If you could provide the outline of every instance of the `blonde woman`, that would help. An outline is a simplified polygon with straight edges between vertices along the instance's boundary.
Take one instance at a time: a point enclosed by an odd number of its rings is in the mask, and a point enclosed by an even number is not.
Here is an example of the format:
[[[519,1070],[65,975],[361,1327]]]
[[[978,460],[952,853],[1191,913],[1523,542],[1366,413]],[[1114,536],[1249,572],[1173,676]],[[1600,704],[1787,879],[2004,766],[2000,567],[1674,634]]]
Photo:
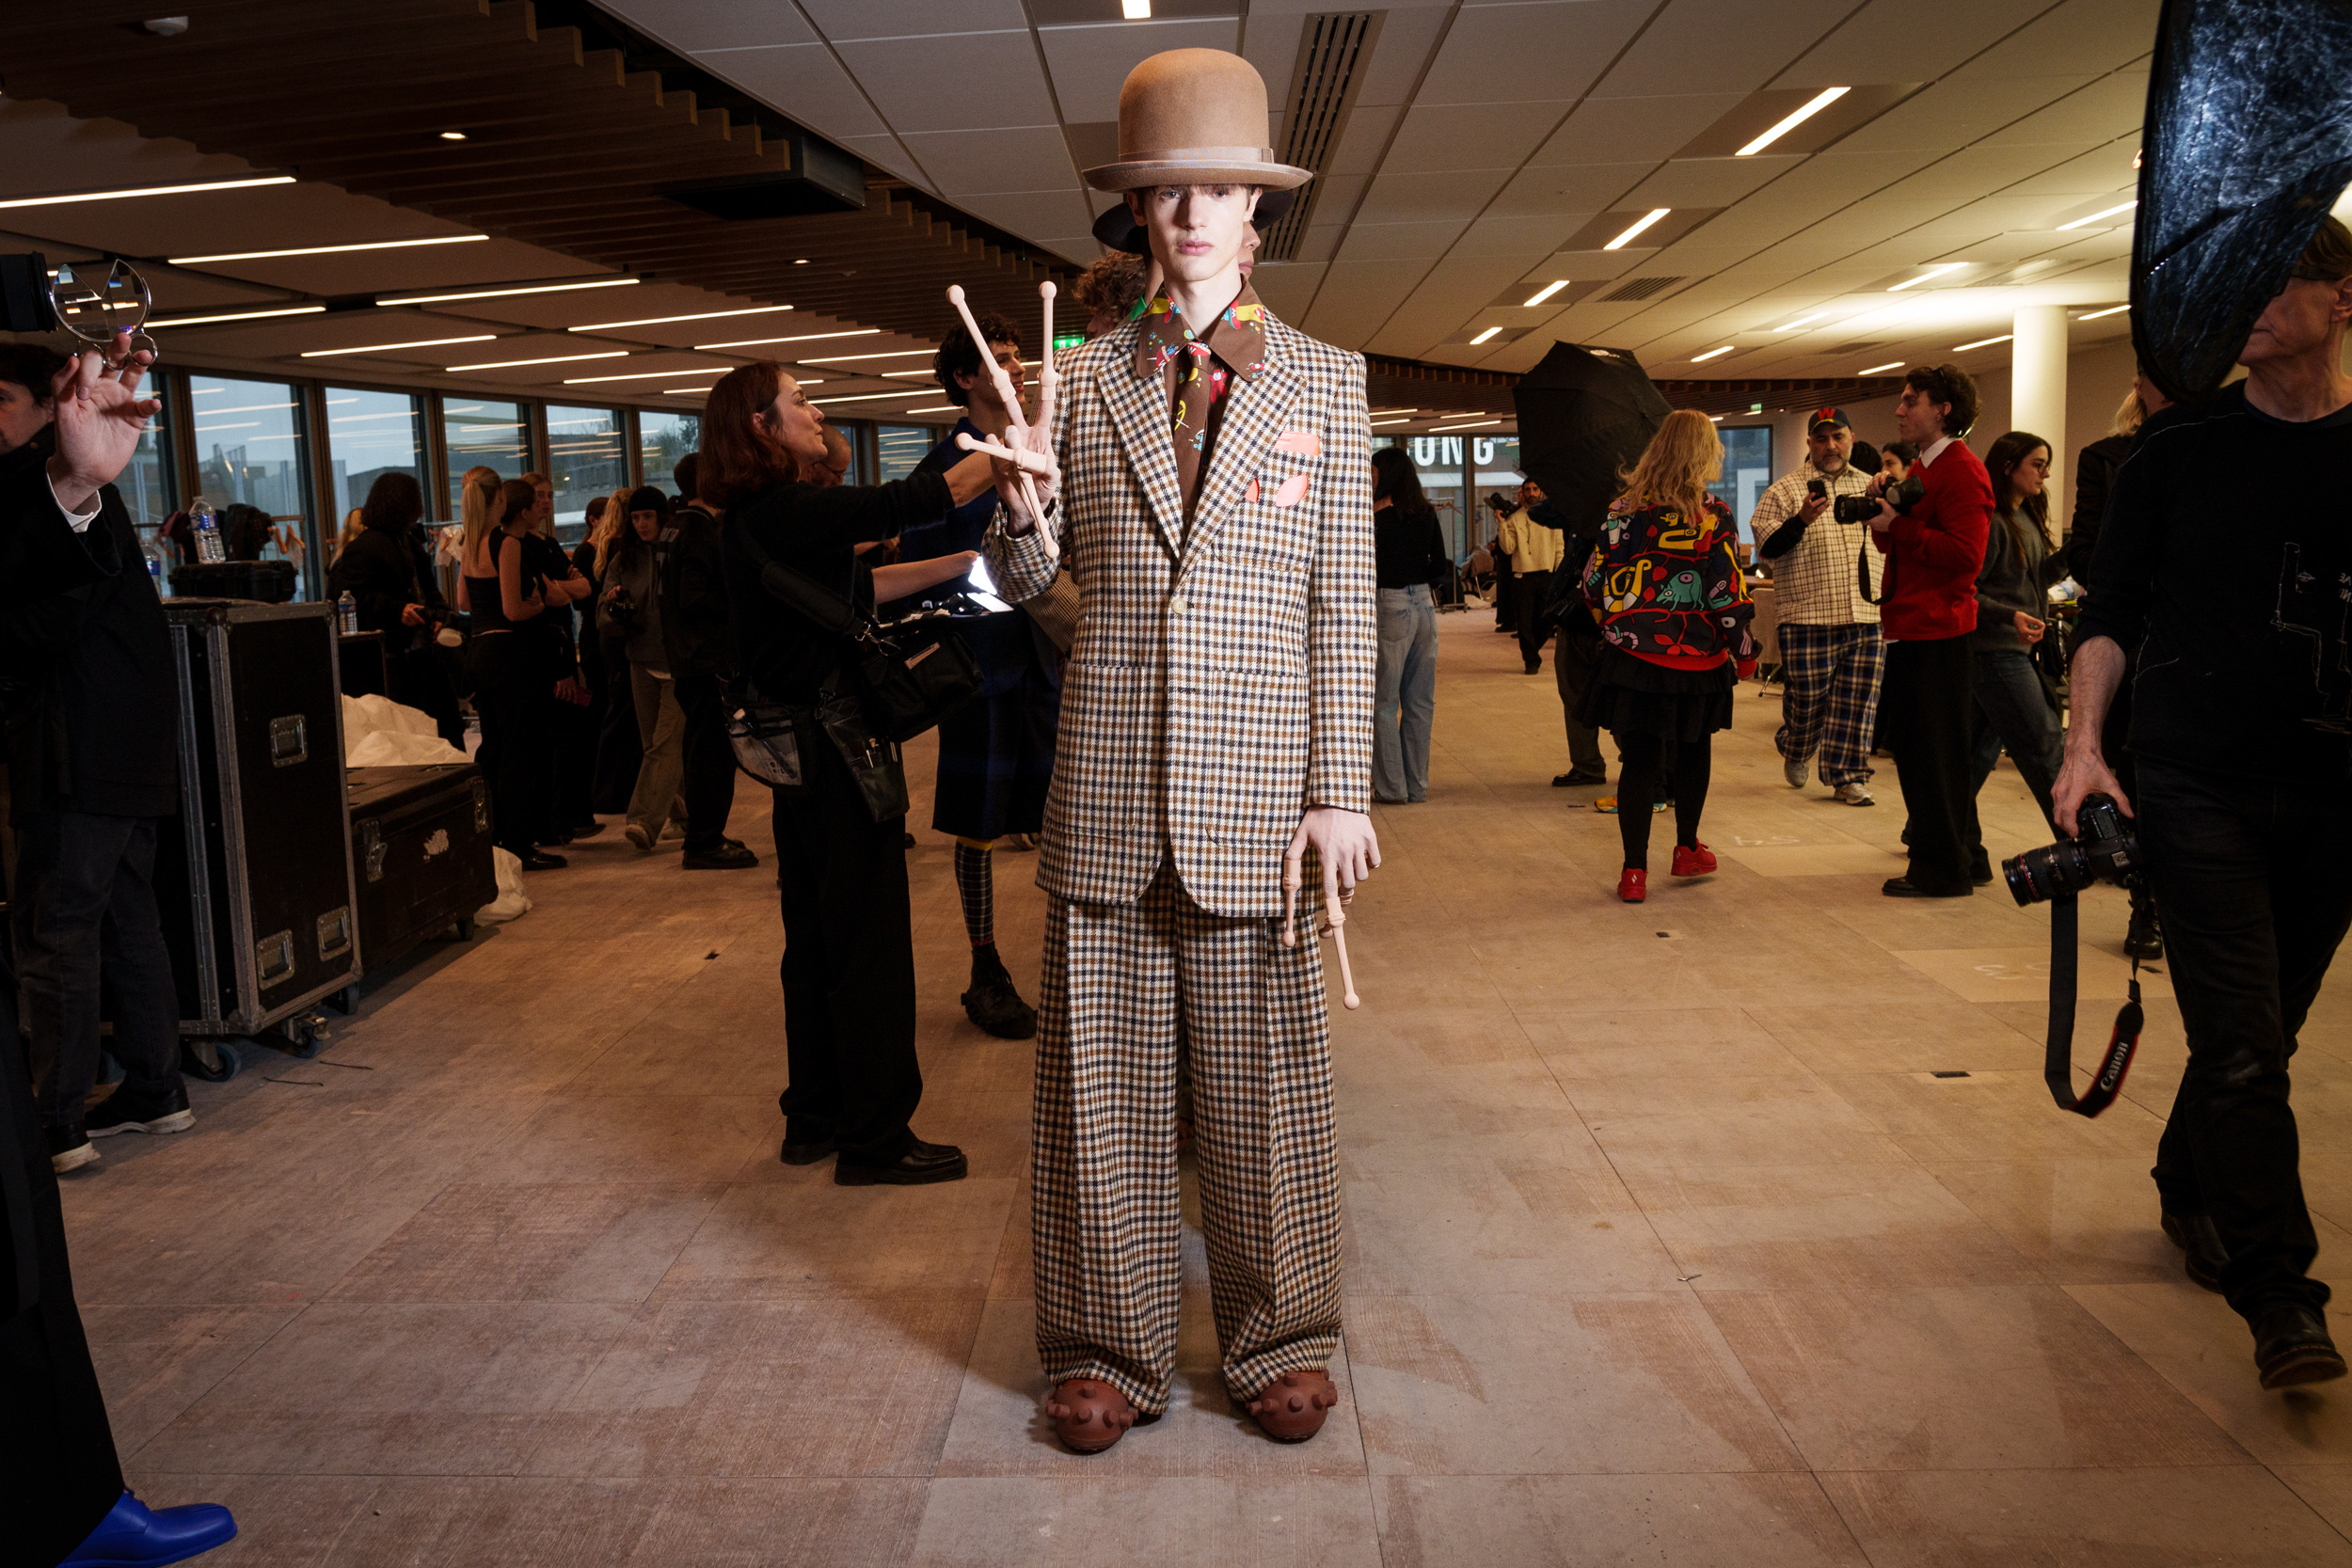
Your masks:
[[[489,497],[477,518],[469,480],[463,589],[471,607],[475,702],[484,721],[480,758],[490,785],[496,844],[516,855],[526,870],[554,869],[566,863],[561,856],[540,852],[540,843],[555,841],[544,778],[553,697],[528,627],[547,610],[543,583],[524,564],[524,540],[532,528],[536,501],[531,485],[506,481]]]
[[[1707,491],[1722,472],[1723,448],[1709,420],[1693,410],[1670,413],[1625,480],[1626,491],[1612,507],[1582,584],[1586,599],[1600,626],[1605,646],[1577,711],[1578,721],[1611,732],[1624,758],[1616,800],[1625,859],[1617,895],[1629,904],[1645,901],[1650,812],[1666,759],[1672,754],[1677,835],[1671,869],[1676,877],[1706,876],[1717,863],[1697,834],[1709,780],[1712,732],[1731,728],[1737,655],[1743,655],[1754,607],[1732,548],[1737,527],[1727,508]]]
[[[365,530],[363,519],[364,508],[354,507],[347,514],[343,524],[331,551],[328,564],[331,569],[345,548],[360,536]]]

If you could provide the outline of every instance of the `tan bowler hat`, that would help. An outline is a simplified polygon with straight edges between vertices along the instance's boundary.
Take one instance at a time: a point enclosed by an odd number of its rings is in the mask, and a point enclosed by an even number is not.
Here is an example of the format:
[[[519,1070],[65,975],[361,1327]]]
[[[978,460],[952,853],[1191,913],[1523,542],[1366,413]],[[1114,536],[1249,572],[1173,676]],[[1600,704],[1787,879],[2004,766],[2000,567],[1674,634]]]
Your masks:
[[[1084,171],[1089,183],[1099,190],[1120,191],[1173,184],[1232,183],[1288,190],[1311,181],[1313,171],[1276,162],[1273,149],[1263,145],[1268,123],[1267,95],[1262,77],[1245,58],[1221,50],[1188,48],[1164,52],[1143,60],[1127,76],[1120,94],[1118,161]]]

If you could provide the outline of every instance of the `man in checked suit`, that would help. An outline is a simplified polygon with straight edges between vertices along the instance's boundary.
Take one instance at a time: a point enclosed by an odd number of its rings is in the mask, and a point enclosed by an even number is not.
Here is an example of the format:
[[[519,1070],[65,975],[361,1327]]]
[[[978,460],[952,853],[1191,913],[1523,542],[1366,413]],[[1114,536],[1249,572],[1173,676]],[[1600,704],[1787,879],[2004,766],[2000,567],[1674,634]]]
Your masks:
[[[1035,1101],[1033,1227],[1040,1356],[1055,1389],[1046,1408],[1065,1444],[1095,1452],[1168,1408],[1177,1335],[1180,1212],[1174,1132],[1177,1046],[1188,1053],[1202,1214],[1225,1384],[1273,1438],[1311,1437],[1338,1398],[1327,1372],[1340,1336],[1339,1218],[1326,996],[1313,910],[1300,910],[1283,944],[1285,855],[1315,854],[1327,894],[1343,896],[1379,860],[1368,813],[1375,634],[1368,420],[1361,357],[1312,341],[1272,317],[1247,286],[1237,264],[1260,190],[1302,184],[1309,172],[1272,162],[1263,80],[1238,55],[1190,48],[1151,57],[1130,73],[1121,95],[1119,162],[1087,172],[1095,187],[1122,192],[1166,280],[1137,318],[1079,348],[1066,362],[1058,404],[1026,439],[1057,461],[1041,528],[1000,463],[1001,513],[986,542],[994,578],[1017,599],[1043,591],[1055,572],[1049,531],[1079,590],[1083,613],[1064,679],[1059,752],[1046,811],[1039,879],[1049,895]]]

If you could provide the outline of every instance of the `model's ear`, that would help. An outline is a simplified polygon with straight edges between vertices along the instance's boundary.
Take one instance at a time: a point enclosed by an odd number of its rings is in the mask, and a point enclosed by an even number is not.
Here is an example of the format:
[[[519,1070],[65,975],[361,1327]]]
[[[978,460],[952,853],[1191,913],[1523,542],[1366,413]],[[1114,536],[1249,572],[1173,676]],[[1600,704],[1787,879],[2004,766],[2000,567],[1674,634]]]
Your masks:
[[[1248,198],[1248,212],[1245,220],[1254,222],[1254,217],[1260,201],[1263,194],[1263,186],[1254,186],[1249,188]]]
[[[1147,191],[1131,189],[1123,193],[1123,198],[1135,222],[1140,226],[1148,227],[1144,206]]]

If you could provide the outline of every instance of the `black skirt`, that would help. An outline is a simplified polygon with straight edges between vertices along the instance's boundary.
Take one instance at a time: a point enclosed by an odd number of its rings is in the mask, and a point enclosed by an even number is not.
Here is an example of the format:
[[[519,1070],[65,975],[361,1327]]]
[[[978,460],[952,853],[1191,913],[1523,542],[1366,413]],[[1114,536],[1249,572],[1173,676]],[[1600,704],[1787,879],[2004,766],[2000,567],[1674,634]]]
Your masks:
[[[1649,734],[1670,741],[1693,742],[1732,726],[1737,671],[1731,660],[1708,670],[1671,669],[1638,658],[1613,644],[1605,648],[1576,710],[1579,722],[1615,734]]]

